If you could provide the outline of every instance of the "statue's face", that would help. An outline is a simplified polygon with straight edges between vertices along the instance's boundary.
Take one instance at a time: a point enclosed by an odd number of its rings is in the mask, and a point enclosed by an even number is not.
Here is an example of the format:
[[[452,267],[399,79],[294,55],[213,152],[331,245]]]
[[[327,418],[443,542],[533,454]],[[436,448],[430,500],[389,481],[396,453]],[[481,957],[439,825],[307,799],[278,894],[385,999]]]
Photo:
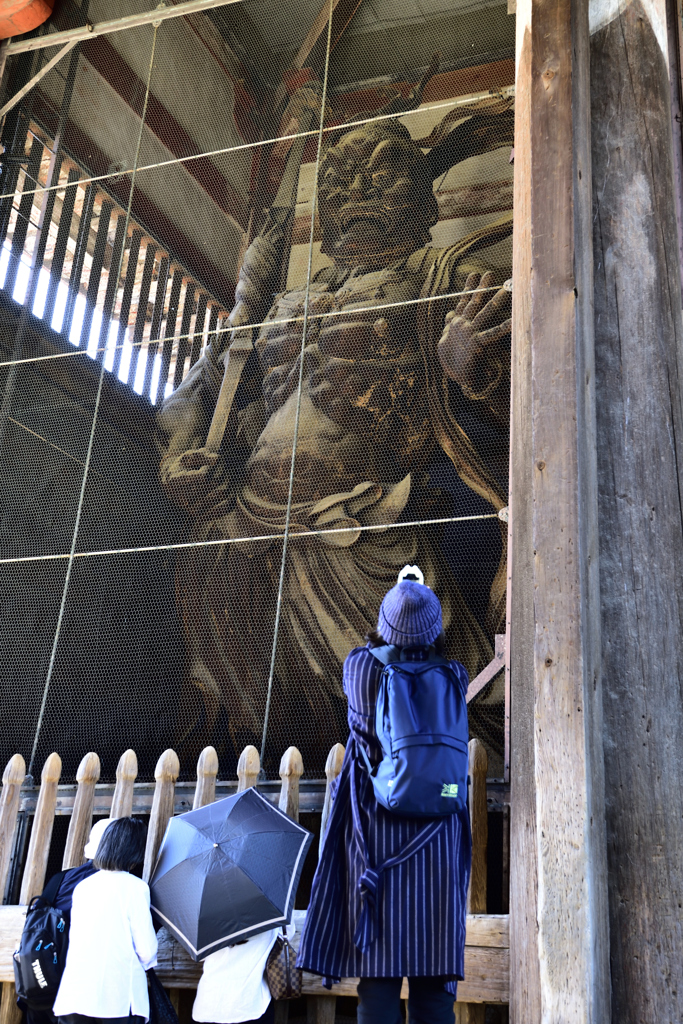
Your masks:
[[[382,267],[413,252],[429,241],[429,229],[437,220],[438,212],[426,159],[420,148],[407,138],[380,138],[360,128],[343,136],[337,145],[328,150],[321,165],[319,181],[319,210],[323,236],[322,250],[338,264],[371,268]]]

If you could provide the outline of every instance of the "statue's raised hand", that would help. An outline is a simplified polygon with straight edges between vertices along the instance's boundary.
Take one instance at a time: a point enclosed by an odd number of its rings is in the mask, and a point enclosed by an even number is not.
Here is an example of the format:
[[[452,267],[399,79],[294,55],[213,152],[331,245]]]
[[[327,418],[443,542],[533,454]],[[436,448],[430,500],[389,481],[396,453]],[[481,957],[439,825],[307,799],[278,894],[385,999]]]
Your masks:
[[[212,489],[211,473],[218,460],[218,454],[205,448],[201,448],[168,455],[161,461],[160,472],[161,483],[175,502],[184,507],[191,508]]]
[[[474,273],[469,275],[465,290],[472,293],[461,298],[455,310],[447,314],[444,330],[438,345],[438,355],[442,366],[448,377],[458,383],[469,392],[486,388],[488,354],[492,347],[511,332],[511,323],[509,316],[511,308],[511,293],[504,287],[492,294],[494,275],[489,272],[481,275]]]

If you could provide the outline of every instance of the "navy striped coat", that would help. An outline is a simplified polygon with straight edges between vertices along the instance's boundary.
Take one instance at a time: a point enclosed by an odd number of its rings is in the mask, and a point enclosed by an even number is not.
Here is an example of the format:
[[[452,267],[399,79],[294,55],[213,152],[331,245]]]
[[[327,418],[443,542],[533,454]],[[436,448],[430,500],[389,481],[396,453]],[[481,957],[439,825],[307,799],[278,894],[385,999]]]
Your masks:
[[[373,765],[382,759],[375,729],[375,705],[382,666],[366,646],[352,650],[344,663],[344,689],[348,699],[348,720],[351,734],[336,787],[326,836],[314,883],[297,963],[303,969],[323,975],[327,982],[344,977],[387,977],[440,976],[453,982],[463,978],[467,891],[471,861],[471,838],[467,811],[432,820],[404,818],[390,812],[377,803],[370,779],[355,754],[355,744],[363,745]],[[459,662],[451,662],[465,693],[469,682],[466,671]],[[407,653],[414,660],[425,660],[429,652],[424,648]],[[447,986],[455,995],[455,984]]]

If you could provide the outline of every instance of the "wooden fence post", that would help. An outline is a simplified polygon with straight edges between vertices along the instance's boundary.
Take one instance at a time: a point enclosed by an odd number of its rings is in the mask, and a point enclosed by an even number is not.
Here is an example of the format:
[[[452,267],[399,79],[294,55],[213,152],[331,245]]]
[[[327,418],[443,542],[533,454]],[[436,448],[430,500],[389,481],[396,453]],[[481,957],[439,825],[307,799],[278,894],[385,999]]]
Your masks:
[[[303,760],[299,751],[295,746],[290,746],[283,755],[281,760],[279,774],[282,781],[279,802],[279,808],[295,821],[299,821],[299,782],[303,772]]]
[[[469,808],[472,837],[472,865],[467,900],[467,914],[485,914],[487,906],[487,865],[488,819],[486,784],[488,769],[488,758],[484,744],[476,738],[469,741]],[[455,1024],[485,1024],[485,1005],[473,1003],[455,1003]]]
[[[100,776],[100,759],[96,753],[90,752],[84,756],[79,766],[76,777],[78,784],[73,811],[69,825],[67,839],[62,864],[63,870],[79,866],[83,863],[83,852],[92,824],[92,816],[95,786]]]
[[[321,817],[321,822],[319,846],[319,857],[322,853],[323,843],[331,809],[331,788],[332,784],[339,774],[341,770],[345,754],[345,747],[338,742],[331,749],[328,755],[325,767],[325,772],[327,781],[323,807]]]
[[[58,753],[52,753],[45,762],[41,775],[41,783],[23,876],[19,903],[26,906],[32,897],[40,894],[43,890],[52,834],[57,796],[57,788],[61,773],[62,763]]]
[[[197,809],[214,802],[215,798],[216,779],[218,771],[218,759],[216,749],[212,746],[207,746],[201,753],[197,765],[197,783],[193,803],[193,809]]]
[[[111,806],[110,817],[114,819],[132,816],[134,785],[138,772],[137,756],[134,750],[130,749],[122,754],[118,763],[116,774],[116,784]]]
[[[3,774],[0,801],[0,896],[4,892],[9,866],[20,797],[20,790],[26,774],[25,761],[21,755],[15,754],[8,763]],[[2,997],[0,1001],[0,1024],[19,1024],[21,1014],[16,1005],[16,993],[14,984],[5,981],[2,986]]]
[[[0,900],[4,893],[9,867],[20,798],[20,790],[26,774],[25,759],[19,754],[15,754],[8,763],[2,776],[2,790],[0,796]]]
[[[169,748],[160,756],[155,769],[155,776],[156,782],[149,824],[143,872],[143,880],[149,883],[155,864],[159,848],[168,822],[173,815],[174,805],[174,788],[179,772],[179,760],[177,754]]]
[[[488,817],[486,785],[488,766],[488,756],[483,743],[475,738],[469,741],[469,808],[472,837],[472,868],[468,892],[467,907],[467,914],[485,914],[487,907],[487,865]]]
[[[22,1017],[21,1012],[16,1004],[16,994],[15,985],[9,981],[2,984],[2,995],[0,1003],[0,1024],[20,1024]]]
[[[238,779],[238,784],[237,791],[241,792],[249,788],[256,786],[260,769],[260,759],[258,751],[254,746],[248,745],[242,752],[239,759],[237,771]]]
[[[307,1001],[307,1024],[334,1024],[336,1011],[336,996],[308,996]]]

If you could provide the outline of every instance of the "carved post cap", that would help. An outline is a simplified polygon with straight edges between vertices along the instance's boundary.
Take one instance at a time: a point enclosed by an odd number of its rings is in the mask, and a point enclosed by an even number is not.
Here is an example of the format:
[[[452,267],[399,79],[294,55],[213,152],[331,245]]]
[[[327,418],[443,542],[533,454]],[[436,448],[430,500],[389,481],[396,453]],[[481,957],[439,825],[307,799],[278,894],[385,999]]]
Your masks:
[[[95,783],[99,780],[101,768],[99,756],[93,752],[89,752],[83,758],[77,770],[76,777],[78,783]]]
[[[201,751],[197,765],[197,777],[217,777],[219,766],[217,752],[213,746],[208,746]]]
[[[289,777],[293,776],[300,779],[304,769],[302,756],[299,750],[295,746],[290,746],[283,755],[280,763],[279,774],[281,778]]]
[[[61,758],[55,751],[49,755],[44,764],[41,774],[41,781],[44,783],[58,782],[61,776],[62,766]]]
[[[238,763],[237,772],[239,783],[238,788],[238,792],[243,791],[248,788],[255,786],[257,781],[260,770],[260,758],[258,750],[252,745],[248,745],[241,753]]]
[[[474,738],[469,741],[468,747],[470,772],[477,775],[486,774],[488,770],[488,755],[484,745],[478,738]]]
[[[116,780],[122,780],[133,781],[137,778],[138,770],[138,763],[136,754],[134,750],[130,749],[124,752],[121,756],[118,763],[116,773]]]
[[[18,754],[14,754],[7,763],[2,778],[3,785],[21,785],[25,779],[26,773],[26,768],[25,761],[22,755]]]
[[[180,766],[178,757],[175,751],[171,749],[166,749],[159,758],[155,770],[155,780],[162,781],[175,782],[179,774]]]
[[[326,761],[325,770],[326,779],[331,783],[338,776],[341,771],[345,754],[345,748],[341,743],[336,743],[330,750]]]

